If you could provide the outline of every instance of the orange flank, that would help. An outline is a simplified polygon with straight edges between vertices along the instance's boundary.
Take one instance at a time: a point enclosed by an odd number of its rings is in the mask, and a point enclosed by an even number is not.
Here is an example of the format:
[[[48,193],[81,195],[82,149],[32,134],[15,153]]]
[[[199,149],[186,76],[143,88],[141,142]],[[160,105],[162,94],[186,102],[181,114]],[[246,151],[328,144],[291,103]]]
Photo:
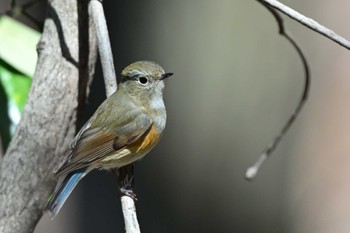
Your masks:
[[[134,143],[131,145],[130,149],[131,153],[135,153],[147,151],[152,149],[159,140],[160,136],[160,134],[154,125],[153,124],[144,137],[142,137]]]

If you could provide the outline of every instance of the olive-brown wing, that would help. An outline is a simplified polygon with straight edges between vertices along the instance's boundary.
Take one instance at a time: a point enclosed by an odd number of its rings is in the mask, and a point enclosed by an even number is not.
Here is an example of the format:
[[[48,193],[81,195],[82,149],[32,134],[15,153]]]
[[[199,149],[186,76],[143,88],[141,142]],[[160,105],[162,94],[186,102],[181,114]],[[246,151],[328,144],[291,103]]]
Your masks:
[[[124,122],[112,130],[106,127],[89,127],[92,125],[88,123],[83,127],[81,132],[78,133],[69,150],[67,151],[54,171],[58,176],[65,175],[73,171],[87,167],[94,163],[94,162],[102,160],[110,155],[115,154],[120,150],[131,144],[144,135],[152,127],[152,122],[145,114],[135,115],[135,119],[129,119],[127,124]],[[135,122],[139,122],[136,125]]]

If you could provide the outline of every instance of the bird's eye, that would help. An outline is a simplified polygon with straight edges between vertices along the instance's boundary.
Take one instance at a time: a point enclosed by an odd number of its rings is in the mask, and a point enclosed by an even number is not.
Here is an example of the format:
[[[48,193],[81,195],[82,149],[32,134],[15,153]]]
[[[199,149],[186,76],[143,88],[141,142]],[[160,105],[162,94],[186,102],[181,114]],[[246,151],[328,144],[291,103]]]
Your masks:
[[[148,78],[144,77],[139,77],[138,80],[139,83],[143,85],[147,84],[148,80]]]

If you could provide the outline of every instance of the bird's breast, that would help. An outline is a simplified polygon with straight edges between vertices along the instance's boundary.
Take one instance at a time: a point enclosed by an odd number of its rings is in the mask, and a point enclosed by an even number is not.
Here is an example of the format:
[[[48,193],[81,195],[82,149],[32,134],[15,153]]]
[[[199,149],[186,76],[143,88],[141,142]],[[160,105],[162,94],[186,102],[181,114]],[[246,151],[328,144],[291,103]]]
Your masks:
[[[160,133],[164,130],[166,123],[166,110],[163,99],[162,95],[156,95],[151,99],[149,107],[153,122],[155,126]]]

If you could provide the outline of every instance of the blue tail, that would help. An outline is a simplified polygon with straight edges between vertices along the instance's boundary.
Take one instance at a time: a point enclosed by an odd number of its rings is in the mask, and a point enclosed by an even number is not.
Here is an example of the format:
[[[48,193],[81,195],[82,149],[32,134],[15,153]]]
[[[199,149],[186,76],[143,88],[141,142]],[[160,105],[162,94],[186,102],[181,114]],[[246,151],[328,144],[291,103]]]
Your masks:
[[[85,170],[84,168],[84,170],[80,170],[75,172],[73,172],[67,175],[57,190],[50,198],[44,209],[44,212],[49,212],[50,216],[52,220],[57,214],[67,199],[70,194],[81,179],[87,174]]]

